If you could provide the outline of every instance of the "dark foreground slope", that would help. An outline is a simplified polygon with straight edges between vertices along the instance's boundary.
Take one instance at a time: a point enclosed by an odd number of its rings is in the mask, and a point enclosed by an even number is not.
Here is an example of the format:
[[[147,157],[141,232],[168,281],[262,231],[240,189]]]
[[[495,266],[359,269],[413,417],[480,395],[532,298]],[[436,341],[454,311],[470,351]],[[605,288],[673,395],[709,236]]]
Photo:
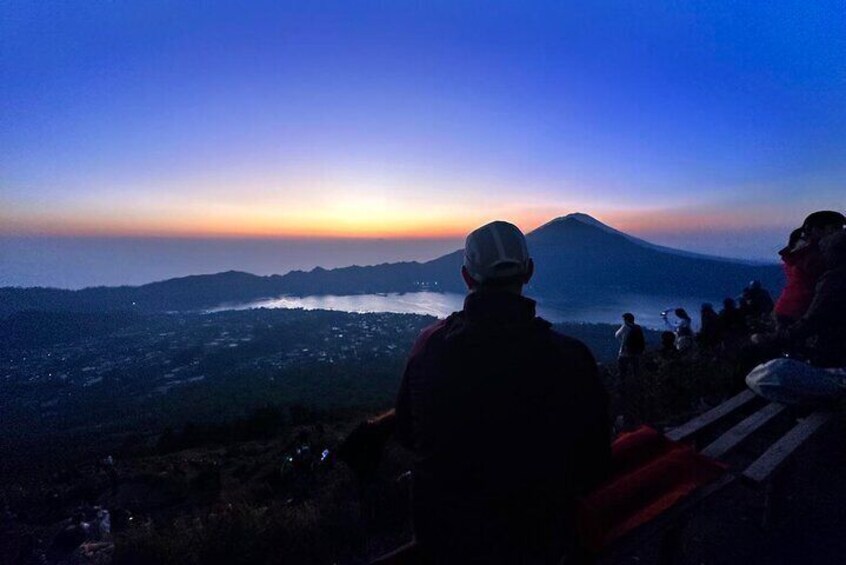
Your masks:
[[[434,317],[406,314],[357,314],[321,310],[253,309],[224,311],[212,314],[156,314],[40,312],[20,312],[0,321],[0,430],[0,478],[45,460],[122,444],[128,437],[154,433],[167,426],[182,426],[188,421],[213,422],[240,417],[267,402],[286,408],[297,405],[325,410],[378,409],[390,404],[396,393],[408,350],[421,329],[434,321]],[[563,324],[556,328],[585,342],[601,362],[614,360],[618,346],[612,325]],[[647,332],[647,340],[657,345],[658,333]]]
[[[527,239],[538,268],[528,293],[544,301],[577,303],[610,301],[628,295],[688,297],[733,296],[750,280],[761,280],[767,288],[777,292],[783,284],[781,270],[777,265],[755,265],[737,261],[701,256],[651,245],[616,231],[587,216],[575,214],[552,221],[527,235]],[[96,287],[76,291],[41,288],[0,288],[0,317],[22,310],[84,311],[133,310],[143,312],[179,311],[194,310],[285,295],[301,296],[333,294],[337,295],[420,291],[463,292],[463,284],[458,274],[462,259],[461,251],[457,251],[427,262],[404,262],[362,267],[356,266],[327,270],[318,267],[309,272],[293,271],[284,275],[260,276],[235,271],[178,278],[136,287]]]
[[[365,563],[411,539],[407,471],[412,466],[411,455],[391,441],[375,474],[361,478],[332,454],[342,440],[360,420],[391,405],[387,398],[379,406],[357,409],[304,410],[268,405],[227,422],[184,425],[139,437],[118,447],[99,441],[89,444],[64,442],[81,453],[53,456],[49,473],[34,469],[4,476],[0,484],[0,497],[8,508],[0,534],[0,563],[110,563],[79,559],[82,545],[59,542],[62,532],[80,510],[103,507],[112,514],[112,538],[101,544],[88,544],[85,549],[113,558],[111,564],[186,564]],[[837,476],[844,463],[844,450],[835,448],[845,429],[842,417],[805,447],[795,465],[780,477],[785,496],[776,501],[781,509],[766,529],[759,526],[765,493],[741,485],[698,509],[686,531],[683,564],[797,563],[842,564],[844,483]],[[684,420],[735,393],[737,384],[731,377],[731,359],[696,353],[665,358],[653,351],[645,360],[643,377],[623,389],[612,368],[603,375],[616,406],[631,417],[633,426],[644,421],[661,428]],[[658,543],[647,543],[633,560],[653,563]],[[108,454],[115,455],[113,468],[99,462]]]

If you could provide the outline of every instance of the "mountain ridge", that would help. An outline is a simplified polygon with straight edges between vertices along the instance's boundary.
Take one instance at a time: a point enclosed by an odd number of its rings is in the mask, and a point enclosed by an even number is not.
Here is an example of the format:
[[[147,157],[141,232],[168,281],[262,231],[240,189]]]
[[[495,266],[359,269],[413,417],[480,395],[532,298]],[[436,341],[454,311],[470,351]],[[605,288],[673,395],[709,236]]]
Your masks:
[[[541,229],[550,224],[566,220],[573,220],[581,222],[607,232],[617,234],[637,244],[650,249],[685,257],[714,260],[749,265],[767,265],[778,264],[775,262],[768,262],[756,260],[726,257],[689,251],[653,243],[621,231],[606,224],[587,214],[577,212],[556,218],[536,229]]]
[[[557,218],[526,234],[527,241],[537,267],[535,277],[527,289],[528,293],[548,302],[602,301],[628,294],[663,296],[734,296],[749,280],[758,279],[775,292],[783,283],[779,265],[756,265],[723,258],[701,255],[655,245],[610,227],[587,215],[576,213]],[[96,287],[74,290],[37,287],[26,288],[10,287],[0,288],[0,317],[24,310],[91,311],[180,311],[212,308],[224,304],[236,304],[280,296],[335,295],[427,291],[463,293],[465,289],[458,272],[462,263],[462,250],[458,250],[427,261],[413,261],[327,269],[316,267],[310,271],[296,270],[283,274],[261,276],[235,270],[167,279],[138,286]]]

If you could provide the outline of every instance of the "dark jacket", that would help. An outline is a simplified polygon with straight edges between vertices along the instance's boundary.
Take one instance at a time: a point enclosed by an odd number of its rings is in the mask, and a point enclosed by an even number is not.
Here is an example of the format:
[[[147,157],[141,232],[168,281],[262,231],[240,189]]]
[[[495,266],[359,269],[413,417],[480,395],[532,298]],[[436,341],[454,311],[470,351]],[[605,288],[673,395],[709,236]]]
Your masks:
[[[718,344],[720,340],[720,320],[718,315],[712,308],[703,308],[701,311],[701,320],[700,329],[698,336],[700,343],[706,346],[712,346]]]
[[[720,334],[724,339],[731,340],[736,339],[747,331],[746,323],[742,314],[739,309],[733,307],[729,308],[724,307],[720,312],[718,316]]]
[[[610,457],[610,437],[607,396],[600,382],[594,357],[581,342],[554,332],[549,323],[535,316],[535,302],[524,297],[501,291],[478,291],[468,295],[463,310],[423,331],[412,349],[396,405],[398,438],[415,453],[413,510],[416,536],[435,561],[464,562],[478,560],[508,561],[525,552],[543,551],[550,538],[562,539],[561,522],[575,496],[588,490],[606,475]]]
[[[773,300],[769,292],[763,288],[752,288],[744,291],[741,309],[744,315],[757,318],[768,314],[773,311],[774,305]]]
[[[790,342],[797,344],[810,339],[809,355],[813,364],[824,367],[846,367],[846,265],[826,271],[820,278],[815,290],[813,300],[804,315],[787,329],[787,336]]]

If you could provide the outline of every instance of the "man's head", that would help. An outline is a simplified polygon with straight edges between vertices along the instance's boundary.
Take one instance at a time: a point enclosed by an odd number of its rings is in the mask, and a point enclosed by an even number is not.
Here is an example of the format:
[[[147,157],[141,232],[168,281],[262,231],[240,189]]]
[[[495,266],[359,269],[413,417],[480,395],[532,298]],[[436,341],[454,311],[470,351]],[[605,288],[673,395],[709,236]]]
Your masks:
[[[811,214],[806,218],[803,224],[803,231],[806,237],[811,240],[817,241],[829,235],[843,230],[846,225],[846,218],[842,213],[834,211],[819,211]]]
[[[635,318],[633,314],[627,312],[622,315],[622,318],[625,323],[629,324],[633,324],[635,320]]]
[[[502,221],[494,221],[471,232],[466,238],[462,271],[462,275],[469,289],[474,290],[481,288],[496,288],[520,293],[523,285],[529,281],[533,273],[534,267],[532,260],[529,256],[525,238],[521,231],[515,225]]]

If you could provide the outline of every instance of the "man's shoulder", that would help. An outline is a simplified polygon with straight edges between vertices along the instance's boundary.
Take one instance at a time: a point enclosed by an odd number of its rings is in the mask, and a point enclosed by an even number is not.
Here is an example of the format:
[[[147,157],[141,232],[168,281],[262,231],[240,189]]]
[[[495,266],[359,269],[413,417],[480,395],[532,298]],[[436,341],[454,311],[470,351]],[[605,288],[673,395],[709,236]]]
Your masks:
[[[437,321],[422,329],[418,335],[411,349],[410,356],[415,356],[421,354],[422,352],[432,340],[438,336],[443,334],[453,322],[454,324],[457,312],[448,317]]]

